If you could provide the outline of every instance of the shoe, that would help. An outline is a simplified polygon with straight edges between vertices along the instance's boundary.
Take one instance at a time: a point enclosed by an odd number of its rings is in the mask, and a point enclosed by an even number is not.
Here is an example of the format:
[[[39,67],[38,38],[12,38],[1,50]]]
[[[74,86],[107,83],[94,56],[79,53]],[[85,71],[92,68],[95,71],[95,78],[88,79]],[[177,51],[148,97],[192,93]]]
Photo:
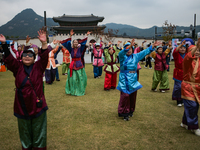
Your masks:
[[[147,68],[145,65],[144,68]]]
[[[186,129],[187,130],[188,130],[188,126],[182,123],[181,122],[180,126]]]
[[[129,117],[127,115],[125,118],[124,116],[124,121],[129,121]]]
[[[128,115],[130,116],[128,117],[133,117],[133,113],[132,113]]]
[[[162,90],[159,92],[166,93],[164,92],[166,91]]]
[[[153,69],[151,68],[153,67],[149,68],[149,69]]]
[[[183,105],[181,104],[177,104],[178,107],[181,107]]]
[[[56,79],[56,81],[60,81],[60,79]]]
[[[197,130],[190,130],[196,134],[194,135],[200,136],[200,129],[195,129]]]
[[[157,89],[152,90],[155,92],[157,92]]]
[[[100,78],[100,76],[97,77]]]
[[[65,75],[68,75],[68,73],[65,73]]]

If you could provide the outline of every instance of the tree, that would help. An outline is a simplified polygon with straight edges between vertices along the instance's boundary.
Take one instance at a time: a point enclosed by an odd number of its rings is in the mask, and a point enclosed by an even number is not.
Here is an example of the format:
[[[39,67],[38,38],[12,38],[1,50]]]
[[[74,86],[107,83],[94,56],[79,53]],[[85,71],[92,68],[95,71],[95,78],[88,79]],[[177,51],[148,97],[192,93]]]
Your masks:
[[[101,28],[95,28],[93,32],[92,32],[95,38],[95,41],[99,41],[97,40],[104,35],[104,30],[101,30]]]
[[[111,41],[112,43],[117,35],[117,33],[120,31],[117,29],[112,30],[114,29],[108,29],[108,32],[104,35],[106,40],[109,42]]]
[[[163,31],[163,39],[164,41],[168,41],[172,39],[174,36],[176,27],[173,23],[173,25],[170,23],[168,23],[168,20],[166,20],[163,25],[162,27]]]

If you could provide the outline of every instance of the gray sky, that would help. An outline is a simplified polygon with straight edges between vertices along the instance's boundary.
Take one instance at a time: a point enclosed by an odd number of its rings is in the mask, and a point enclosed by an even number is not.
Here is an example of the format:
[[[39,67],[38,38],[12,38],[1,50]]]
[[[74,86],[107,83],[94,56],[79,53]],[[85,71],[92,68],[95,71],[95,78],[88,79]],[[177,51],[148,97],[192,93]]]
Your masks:
[[[31,8],[39,15],[43,16],[45,10],[47,13],[47,17],[50,18],[60,16],[64,14],[69,15],[88,15],[93,14],[97,16],[104,16],[105,18],[101,24],[112,23],[110,22],[116,23],[132,25],[141,28],[149,28],[155,25],[162,26],[165,20],[168,20],[168,22],[177,25],[186,26],[190,26],[190,24],[194,24],[194,15],[196,12],[197,18],[197,25],[200,25],[200,0],[0,0],[0,26],[6,23],[23,10],[27,8]]]

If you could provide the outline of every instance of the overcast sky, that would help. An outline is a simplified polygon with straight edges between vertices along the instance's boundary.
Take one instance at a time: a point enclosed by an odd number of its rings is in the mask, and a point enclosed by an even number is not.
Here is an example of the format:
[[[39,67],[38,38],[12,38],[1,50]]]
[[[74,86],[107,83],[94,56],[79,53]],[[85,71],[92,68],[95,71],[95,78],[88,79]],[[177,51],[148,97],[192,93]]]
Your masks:
[[[190,24],[194,24],[194,14],[198,15],[197,16],[197,25],[200,25],[200,0],[0,0],[0,26],[6,23],[10,20],[16,15],[22,11],[27,8],[31,8],[39,15],[43,16],[45,10],[47,13],[47,17],[50,18],[60,16],[64,14],[69,15],[88,15],[93,14],[97,16],[104,16],[104,21],[100,24],[113,23],[127,24],[141,28],[149,28],[155,25],[162,26],[165,20],[168,20],[168,22],[176,25],[185,26],[190,26]]]

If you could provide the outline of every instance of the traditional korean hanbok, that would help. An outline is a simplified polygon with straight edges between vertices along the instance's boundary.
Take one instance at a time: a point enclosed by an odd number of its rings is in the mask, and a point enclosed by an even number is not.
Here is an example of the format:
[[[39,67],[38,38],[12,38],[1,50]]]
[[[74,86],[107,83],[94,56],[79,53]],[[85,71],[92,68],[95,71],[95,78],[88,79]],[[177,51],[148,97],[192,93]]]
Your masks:
[[[48,63],[46,67],[45,74],[46,83],[51,84],[54,82],[56,73],[56,65],[54,57],[54,55],[58,50],[59,46],[57,44],[56,48],[49,52],[49,56]]]
[[[97,78],[101,76],[102,74],[102,68],[104,65],[102,58],[103,53],[103,49],[101,49],[102,45],[98,44],[97,42],[95,46],[92,46],[95,48],[93,49],[94,57],[93,68],[94,78]],[[99,47],[100,46],[100,49],[98,50],[94,47],[97,45],[97,43]]]
[[[166,62],[166,57],[171,50],[170,49],[169,47],[166,51],[161,54],[159,54],[154,51],[152,54],[152,58],[156,59],[155,60],[154,72],[153,77],[152,90],[154,90],[155,91],[159,83],[160,83],[159,88],[159,90],[165,92],[163,91],[169,90],[169,81],[167,72],[168,66]]]
[[[175,66],[173,74],[174,85],[172,97],[172,100],[176,100],[177,101],[177,105],[180,104],[184,103],[183,102],[181,96],[181,85],[183,78],[183,60],[187,53],[183,54],[179,53],[180,52],[175,50],[177,49],[174,49],[173,54],[173,55]]]
[[[183,61],[183,80],[181,84],[181,98],[183,99],[184,105],[184,114],[182,120],[182,125],[183,127],[187,127],[190,130],[195,130],[199,128],[198,121],[198,112],[200,101],[200,58],[195,58],[195,56],[193,56],[190,50],[192,50],[194,46],[195,45],[192,45],[188,48],[189,50],[188,54],[185,57]]]
[[[121,71],[120,70],[120,69],[116,64],[116,59],[118,55],[119,51],[120,53],[120,48],[119,50],[116,46],[113,46],[114,51],[112,55],[109,52],[109,47],[105,47],[104,50],[105,57],[107,61],[107,63],[104,69],[105,73],[106,71],[104,86],[104,90],[108,90],[117,88],[116,87],[117,77],[117,72]]]
[[[62,73],[63,75],[67,75],[70,63],[70,54],[68,50],[66,48],[62,47],[62,49],[61,49],[63,53],[63,58],[62,69]]]
[[[14,114],[18,120],[18,125],[21,143],[22,143],[22,149],[33,149],[31,148],[45,150],[46,148],[47,123],[46,109],[48,109],[45,98],[43,90],[43,72],[45,71],[48,61],[48,55],[51,49],[49,46],[46,50],[39,50],[39,54],[41,59],[29,66],[24,65],[22,61],[19,61],[13,57],[10,53],[6,44],[4,43],[3,48],[6,52],[4,62],[6,63],[9,70],[12,71],[15,78],[15,82],[16,90],[15,95],[14,110]],[[41,107],[37,107],[38,99],[43,101]]]
[[[138,62],[144,58],[147,55],[153,51],[152,46],[151,46],[148,48],[147,49],[135,54],[134,53],[129,56],[126,55],[126,53],[130,50],[126,48],[131,43],[126,43],[124,47],[125,47],[124,49],[119,52],[120,67],[119,82],[117,88],[121,93],[120,94],[120,99],[118,109],[118,113],[119,117],[124,117],[124,119],[127,119],[128,117],[133,115],[134,110],[133,105],[134,107],[134,95],[133,93],[143,87],[142,86],[138,81],[137,69],[138,63]]]
[[[14,44],[11,44],[11,48],[14,53],[15,53],[16,57],[16,59],[20,61],[21,60],[21,56],[23,52],[23,50],[19,51],[14,48]],[[21,46],[20,44],[19,46]]]
[[[87,76],[83,65],[81,59],[82,53],[85,47],[85,45],[87,41],[87,37],[79,41],[79,43],[80,45],[76,48],[71,47],[71,38],[69,38],[65,40],[61,41],[61,44],[68,49],[68,50],[71,55],[72,61],[71,61],[68,73],[65,89],[66,94],[70,94],[76,96],[80,96],[85,95],[85,91],[87,84]]]

